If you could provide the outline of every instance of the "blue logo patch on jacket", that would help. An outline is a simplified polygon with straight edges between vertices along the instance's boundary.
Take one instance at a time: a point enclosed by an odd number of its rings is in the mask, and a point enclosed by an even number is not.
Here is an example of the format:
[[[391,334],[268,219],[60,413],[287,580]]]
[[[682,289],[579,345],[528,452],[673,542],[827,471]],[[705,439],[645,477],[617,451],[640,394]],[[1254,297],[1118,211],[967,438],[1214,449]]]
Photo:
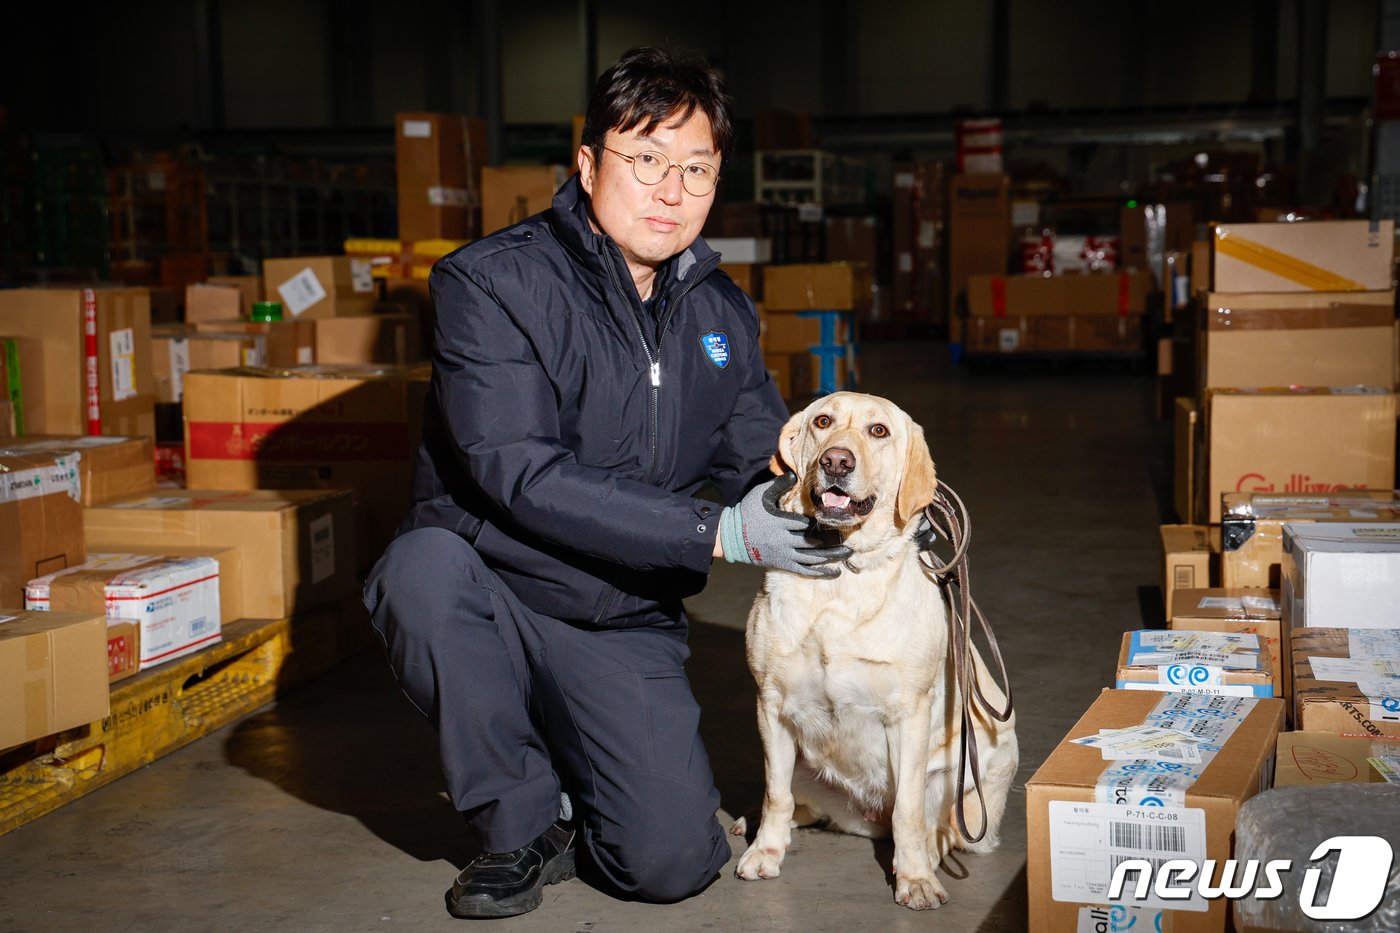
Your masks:
[[[710,361],[718,368],[723,369],[728,365],[730,358],[730,351],[727,337],[724,333],[711,331],[704,334],[699,338],[703,349]]]

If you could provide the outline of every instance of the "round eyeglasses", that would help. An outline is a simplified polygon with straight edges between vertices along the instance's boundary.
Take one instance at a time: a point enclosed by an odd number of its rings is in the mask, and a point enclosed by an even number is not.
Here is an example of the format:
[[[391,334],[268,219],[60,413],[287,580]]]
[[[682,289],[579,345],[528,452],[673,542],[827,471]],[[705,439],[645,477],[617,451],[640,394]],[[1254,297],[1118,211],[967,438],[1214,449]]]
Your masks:
[[[602,148],[630,162],[634,176],[641,183],[650,186],[658,185],[666,178],[672,166],[681,169],[680,177],[685,191],[693,196],[702,197],[714,191],[719,180],[718,169],[705,162],[674,163],[661,153],[654,151],[645,151],[632,156],[604,146]]]

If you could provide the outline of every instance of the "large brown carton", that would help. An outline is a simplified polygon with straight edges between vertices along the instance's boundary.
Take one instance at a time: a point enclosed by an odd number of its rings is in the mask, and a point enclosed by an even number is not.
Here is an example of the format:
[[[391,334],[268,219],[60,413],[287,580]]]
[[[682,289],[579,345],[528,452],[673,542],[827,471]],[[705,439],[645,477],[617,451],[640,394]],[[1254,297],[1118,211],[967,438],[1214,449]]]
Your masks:
[[[235,319],[246,316],[251,309],[244,305],[245,293],[241,288],[231,285],[197,284],[187,286],[185,292],[185,322],[191,324],[204,321]]]
[[[42,433],[46,430],[47,418],[45,406],[45,378],[43,362],[43,347],[40,340],[27,337],[0,337],[0,398],[5,399],[9,407],[0,429],[5,430],[6,436],[17,437],[32,433]]]
[[[284,319],[316,319],[372,313],[376,298],[376,291],[370,263],[344,256],[322,256],[267,259],[263,265],[264,289],[270,300],[281,301]]]
[[[871,300],[871,271],[868,266],[852,263],[818,263],[765,266],[763,276],[764,307],[770,312],[857,310],[868,307]]]
[[[1293,707],[1295,728],[1304,731],[1400,738],[1400,681],[1386,677],[1400,671],[1400,634],[1395,630],[1369,630],[1295,627],[1290,629],[1292,660]]]
[[[205,282],[210,285],[232,286],[239,289],[241,297],[238,317],[245,318],[249,316],[255,302],[263,300],[263,281],[261,275],[225,275],[225,276],[209,276]]]
[[[459,115],[436,113],[398,113],[396,119],[395,149],[397,178],[399,238],[403,240],[434,239],[469,239],[478,236],[476,221],[482,170],[489,158],[486,127],[483,120]]]
[[[485,166],[482,170],[481,214],[483,235],[508,227],[550,207],[555,194],[569,176],[564,166],[558,165],[539,166]]]
[[[1266,646],[1277,697],[1287,699],[1287,685],[1291,677],[1288,639],[1283,635],[1278,591],[1274,589],[1254,588],[1219,588],[1180,589],[1174,593],[1173,608],[1168,627],[1175,630],[1257,635]]]
[[[154,386],[151,372],[149,295],[145,289],[125,288],[76,289],[39,288],[0,290],[0,332],[42,339],[45,417],[44,431],[61,434],[154,435]],[[89,322],[94,329],[92,335],[85,332]]]
[[[133,547],[167,549],[173,547],[236,548],[243,578],[241,612],[248,618],[279,619],[347,595],[355,589],[356,523],[350,493],[338,491],[181,490],[163,488],[158,495],[139,496],[83,510],[82,519],[93,548],[130,551]]]
[[[1005,354],[1050,352],[1127,353],[1140,354],[1142,350],[1142,313],[1126,315],[1079,315],[1075,314],[1029,315],[1010,317],[970,317],[965,321],[964,342],[968,353],[998,353]]]
[[[812,312],[769,312],[765,306],[760,316],[762,327],[762,344],[765,353],[808,353],[813,347],[823,345],[823,320],[819,314]],[[838,317],[830,326],[833,345],[846,345],[850,339],[848,321],[843,317]]]
[[[1137,630],[1123,633],[1115,684],[1119,690],[1150,690],[1220,696],[1277,697],[1277,684],[1264,639],[1254,634],[1188,631]]]
[[[1355,489],[1330,493],[1230,492],[1222,494],[1222,584],[1227,587],[1280,587],[1283,549],[1283,527],[1285,523],[1325,522],[1346,523],[1381,523],[1400,522],[1400,490],[1380,489]]]
[[[1230,308],[1207,310],[1200,343],[1202,358],[1199,369],[1204,388],[1301,385],[1305,386],[1392,385],[1394,379],[1393,308],[1379,305],[1335,305],[1325,308],[1236,309]]]
[[[1174,460],[1173,483],[1174,506],[1179,520],[1188,524],[1200,523],[1205,517],[1202,499],[1197,488],[1198,473],[1197,468],[1200,411],[1192,397],[1179,397],[1175,400],[1174,417],[1174,439],[1173,454]]]
[[[189,489],[352,489],[370,527],[366,561],[383,551],[409,506],[413,463],[417,449],[429,367],[317,366],[284,371],[248,370],[193,372],[187,377],[184,409],[186,433],[186,476]]]
[[[1026,275],[1011,276],[993,275],[972,275],[967,284],[968,310],[975,317],[998,317],[1044,315],[1132,315],[1146,311],[1146,296],[1155,287],[1151,272],[1127,273],[1052,276]]]
[[[1210,523],[1221,521],[1221,494],[1229,492],[1330,492],[1358,488],[1391,488],[1395,479],[1396,433],[1396,397],[1391,391],[1377,387],[1323,388],[1236,389],[1211,390],[1207,400],[1207,484],[1203,487]]]
[[[1038,929],[1059,933],[1093,929],[1090,914],[1108,903],[1106,895],[1114,864],[1125,858],[1215,860],[1216,874],[1232,853],[1236,814],[1245,801],[1270,785],[1272,757],[1285,714],[1281,700],[1132,691],[1105,690],[1026,784],[1029,909]],[[1201,752],[1202,762],[1158,768],[1144,760],[1106,760],[1101,750],[1072,740],[1097,736],[1100,730],[1134,728],[1145,724],[1188,731],[1220,750]],[[1227,929],[1229,901],[1206,901],[1195,895],[1184,901],[1132,901],[1133,884],[1127,885],[1122,902],[1147,910],[1146,928],[1171,933],[1218,933]]]
[[[947,193],[948,181],[943,164],[934,160],[899,164],[894,167],[891,232],[893,257],[891,316],[896,319],[926,321],[933,324],[946,324],[948,320]],[[828,254],[829,259],[847,258]]]
[[[1278,740],[1274,786],[1304,785],[1313,786],[1336,783],[1384,783],[1400,777],[1393,762],[1400,759],[1400,738],[1373,736],[1344,735],[1326,732],[1281,732]]]
[[[378,313],[366,316],[322,319],[315,322],[315,360],[317,364],[373,364],[402,365],[420,362],[423,358],[418,316],[410,313]]]
[[[26,600],[44,595],[49,609],[61,611],[104,611],[115,618],[123,614],[113,612],[104,592],[106,582],[131,569],[170,560],[209,559],[217,564],[218,619],[225,625],[243,617],[243,593],[242,554],[235,547],[214,547],[131,545],[123,547],[89,551],[83,564],[36,579],[46,581],[46,593],[30,595],[34,580],[26,589]]]
[[[195,325],[196,332],[202,334],[222,334],[245,335],[262,339],[267,367],[284,368],[315,363],[315,346],[316,322],[312,320],[289,320],[265,322],[240,321],[210,321],[200,322]]]
[[[77,466],[81,505],[88,506],[153,490],[156,484],[154,451],[151,437],[31,435],[27,437],[7,440],[0,444],[0,457],[15,455],[63,456]]]
[[[1007,270],[1010,239],[1010,219],[1009,179],[1006,175],[986,174],[958,174],[951,179],[948,198],[948,239],[949,247],[948,270],[949,308],[955,308],[960,294],[966,290],[970,276],[981,274],[1004,275]]]
[[[1220,529],[1202,525],[1184,524],[1160,525],[1160,534],[1164,551],[1163,592],[1165,607],[1165,620],[1171,620],[1174,610],[1174,598],[1177,591],[1210,587],[1218,573],[1217,569],[1220,549]]]
[[[23,606],[23,586],[32,578],[82,563],[86,555],[78,467],[71,457],[52,453],[20,453],[0,456],[0,606]]]
[[[266,365],[266,337],[256,334],[228,333],[204,333],[179,325],[161,325],[153,328],[152,341],[153,370],[157,401],[164,403],[182,402],[184,377],[190,370],[211,369]]]
[[[103,719],[109,712],[107,645],[107,621],[101,612],[70,613],[36,612],[7,608],[0,610],[0,750]]]
[[[1212,289],[1217,292],[1276,292],[1299,291],[1340,292],[1390,289],[1394,240],[1394,222],[1389,220],[1376,222],[1361,220],[1294,223],[1223,224],[1214,228]]]

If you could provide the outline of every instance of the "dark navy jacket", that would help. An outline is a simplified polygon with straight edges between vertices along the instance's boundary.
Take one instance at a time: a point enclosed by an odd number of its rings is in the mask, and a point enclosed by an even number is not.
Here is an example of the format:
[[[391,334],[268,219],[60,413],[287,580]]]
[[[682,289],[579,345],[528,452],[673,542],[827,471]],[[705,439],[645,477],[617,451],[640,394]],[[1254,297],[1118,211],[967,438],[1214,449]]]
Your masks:
[[[694,496],[708,478],[731,505],[766,467],[788,413],[762,362],[758,320],[751,300],[716,266],[721,257],[699,240],[670,262],[658,321],[644,310],[621,253],[611,238],[593,232],[586,219],[586,197],[575,177],[560,189],[550,210],[450,254],[436,264],[430,282],[437,318],[432,388],[428,398],[412,508],[401,529],[442,526],[464,536],[528,608],[574,624],[612,627],[679,622],[680,600],[701,590],[711,565],[719,508]]]

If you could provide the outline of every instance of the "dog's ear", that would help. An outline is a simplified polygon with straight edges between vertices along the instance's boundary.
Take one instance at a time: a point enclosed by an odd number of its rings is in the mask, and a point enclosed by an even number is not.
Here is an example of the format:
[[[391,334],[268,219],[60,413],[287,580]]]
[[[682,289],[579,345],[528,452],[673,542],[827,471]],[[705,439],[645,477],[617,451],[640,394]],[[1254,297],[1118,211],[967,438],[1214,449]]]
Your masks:
[[[797,438],[805,421],[805,411],[791,417],[781,431],[777,450],[770,459],[770,469],[773,474],[780,475],[790,472],[796,474],[800,472],[797,465],[795,450]]]
[[[896,512],[902,528],[932,501],[937,487],[936,471],[921,427],[911,421],[905,465],[896,498]]]

